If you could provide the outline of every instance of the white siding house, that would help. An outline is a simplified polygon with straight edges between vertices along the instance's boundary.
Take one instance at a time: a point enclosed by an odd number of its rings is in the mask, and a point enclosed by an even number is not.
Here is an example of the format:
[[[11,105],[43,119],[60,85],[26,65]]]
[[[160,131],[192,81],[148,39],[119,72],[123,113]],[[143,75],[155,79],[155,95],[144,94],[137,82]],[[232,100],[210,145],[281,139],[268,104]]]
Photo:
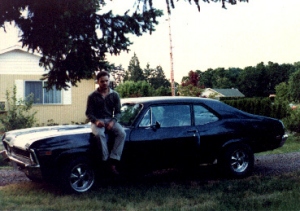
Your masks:
[[[43,67],[38,66],[41,55],[29,52],[19,46],[14,46],[0,51],[0,101],[3,106],[7,103],[5,94],[7,90],[11,92],[14,86],[16,86],[17,94],[17,99],[25,99],[30,94],[34,94],[34,104],[33,109],[37,111],[37,123],[40,125],[46,125],[50,121],[59,124],[70,124],[73,122],[81,123],[86,121],[85,113],[86,101],[87,97],[94,89],[94,80],[84,80],[76,87],[72,87],[67,90],[58,90],[54,89],[48,92],[43,88],[45,81],[40,80],[42,75],[46,73]]]

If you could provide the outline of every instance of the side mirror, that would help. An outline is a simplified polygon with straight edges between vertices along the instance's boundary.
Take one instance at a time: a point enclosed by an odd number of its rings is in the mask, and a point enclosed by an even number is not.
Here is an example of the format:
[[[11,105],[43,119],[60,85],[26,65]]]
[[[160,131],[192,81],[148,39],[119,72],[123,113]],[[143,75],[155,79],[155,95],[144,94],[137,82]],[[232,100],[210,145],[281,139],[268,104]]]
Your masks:
[[[156,120],[155,126],[158,130],[161,126],[161,124],[157,121]]]
[[[161,126],[161,125],[157,120],[154,125],[151,126],[152,129],[155,130],[160,128]]]

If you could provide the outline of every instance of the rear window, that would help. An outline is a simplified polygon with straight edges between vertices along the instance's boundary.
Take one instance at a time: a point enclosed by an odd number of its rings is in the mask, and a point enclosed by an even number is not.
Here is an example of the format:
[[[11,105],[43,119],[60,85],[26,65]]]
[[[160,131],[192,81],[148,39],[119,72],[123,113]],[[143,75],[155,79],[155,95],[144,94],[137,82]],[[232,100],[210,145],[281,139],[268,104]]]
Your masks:
[[[204,107],[200,105],[195,105],[194,108],[195,121],[195,125],[204,125],[213,122],[218,121],[219,119],[216,115]]]

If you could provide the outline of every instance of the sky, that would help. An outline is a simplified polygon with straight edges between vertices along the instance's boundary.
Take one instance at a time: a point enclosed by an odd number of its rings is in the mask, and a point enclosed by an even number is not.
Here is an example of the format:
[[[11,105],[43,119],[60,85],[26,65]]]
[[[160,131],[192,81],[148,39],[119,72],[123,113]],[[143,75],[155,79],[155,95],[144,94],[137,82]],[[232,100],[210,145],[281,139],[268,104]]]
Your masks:
[[[235,6],[227,4],[227,9],[222,9],[221,3],[206,3],[200,0],[201,11],[199,12],[196,6],[183,1],[175,3],[175,8],[170,17],[170,29],[166,9],[165,1],[157,0],[153,0],[153,4],[159,8],[164,10],[165,16],[158,19],[160,23],[152,34],[147,33],[139,37],[130,36],[131,40],[133,44],[129,53],[123,52],[118,56],[112,56],[108,55],[107,60],[116,65],[122,65],[123,68],[127,69],[130,60],[135,53],[139,59],[141,68],[145,68],[148,63],[153,68],[159,65],[163,68],[167,79],[170,79],[172,66],[173,66],[174,78],[176,82],[180,83],[183,76],[187,76],[189,71],[199,70],[204,71],[211,68],[225,67],[223,68],[236,67],[243,68],[249,66],[254,66],[263,61],[266,65],[269,61],[280,64],[287,63],[291,64],[300,61],[300,1],[294,0],[251,0],[247,3],[238,2]],[[7,33],[0,31],[0,50],[18,43],[17,30],[10,26]],[[122,13],[133,5],[133,0],[114,0],[108,2],[108,6],[104,9],[111,9],[115,13]],[[173,61],[171,66],[170,49],[172,49]]]

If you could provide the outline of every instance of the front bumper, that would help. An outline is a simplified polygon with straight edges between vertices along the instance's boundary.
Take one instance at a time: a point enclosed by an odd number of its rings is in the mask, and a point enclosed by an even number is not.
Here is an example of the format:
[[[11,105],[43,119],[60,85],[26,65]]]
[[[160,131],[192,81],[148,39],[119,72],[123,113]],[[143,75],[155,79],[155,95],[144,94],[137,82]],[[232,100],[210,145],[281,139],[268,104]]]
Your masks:
[[[24,162],[19,159],[16,158],[9,155],[6,150],[4,150],[0,152],[0,156],[2,156],[3,160],[7,162],[11,162],[13,166],[17,167],[17,169],[25,173],[29,178],[34,179],[40,180],[43,178],[42,173],[40,167],[41,166],[37,164],[35,165],[29,164]]]

